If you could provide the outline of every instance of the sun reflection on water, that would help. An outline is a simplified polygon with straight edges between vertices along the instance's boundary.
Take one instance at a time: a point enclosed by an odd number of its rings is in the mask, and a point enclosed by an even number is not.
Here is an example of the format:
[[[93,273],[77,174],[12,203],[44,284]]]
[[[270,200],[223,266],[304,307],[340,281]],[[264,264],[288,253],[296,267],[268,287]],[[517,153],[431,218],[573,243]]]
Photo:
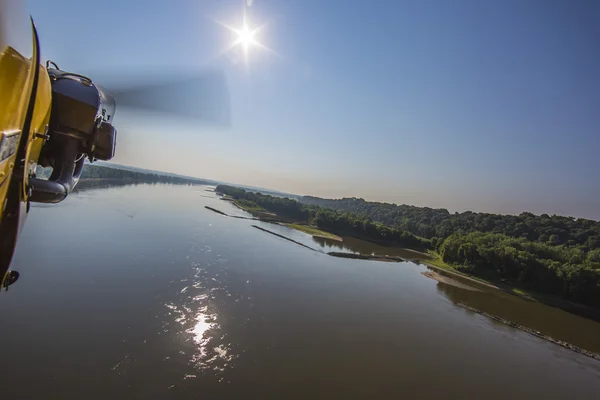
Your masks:
[[[191,330],[191,332],[194,336],[194,340],[197,344],[201,344],[205,341],[204,336],[206,331],[212,327],[211,323],[207,321],[205,314],[199,314],[197,317],[197,322],[195,326]]]
[[[207,347],[209,344],[211,338],[209,334],[209,330],[217,326],[215,323],[211,323],[211,317],[215,317],[201,312],[195,317],[195,325],[190,329],[187,332],[191,334],[194,342],[197,346],[198,354],[192,358],[196,362],[207,356]],[[206,306],[201,309],[206,311]]]
[[[216,372],[223,372],[230,366],[232,361],[236,358],[230,344],[227,340],[228,334],[222,330],[218,314],[214,309],[214,304],[217,296],[227,296],[228,292],[218,287],[207,290],[201,282],[196,282],[191,286],[187,286],[187,290],[180,292],[183,297],[179,305],[172,303],[165,304],[169,311],[170,319],[182,328],[175,330],[184,336],[186,342],[193,344],[194,349],[189,361],[197,370],[212,370]],[[190,379],[194,375],[188,375],[184,379]],[[214,283],[219,281],[213,280],[208,280]]]

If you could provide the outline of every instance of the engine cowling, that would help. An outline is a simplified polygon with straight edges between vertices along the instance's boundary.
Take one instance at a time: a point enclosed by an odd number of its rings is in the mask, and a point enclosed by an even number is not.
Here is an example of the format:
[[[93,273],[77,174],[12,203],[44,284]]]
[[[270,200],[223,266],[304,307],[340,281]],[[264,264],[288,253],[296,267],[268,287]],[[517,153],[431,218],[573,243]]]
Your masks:
[[[117,132],[112,123],[116,107],[113,97],[85,76],[56,69],[47,68],[52,86],[52,108],[49,128],[39,162],[41,166],[54,168],[49,180],[30,178],[32,202],[56,203],[64,200],[77,184],[83,167],[85,156],[91,161],[100,160],[110,160],[115,154]]]

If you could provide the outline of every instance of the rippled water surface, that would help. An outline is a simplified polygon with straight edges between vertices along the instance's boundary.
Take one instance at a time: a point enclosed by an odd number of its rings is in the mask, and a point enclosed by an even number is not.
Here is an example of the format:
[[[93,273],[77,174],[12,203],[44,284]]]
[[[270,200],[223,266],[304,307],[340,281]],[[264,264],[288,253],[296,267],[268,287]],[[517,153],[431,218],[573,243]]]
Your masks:
[[[421,275],[424,267],[411,263],[391,263],[337,258],[307,249],[251,227],[254,221],[224,217],[204,208],[205,204],[239,216],[244,213],[199,186],[140,185],[78,192],[59,205],[33,207],[12,266],[21,272],[21,280],[0,297],[1,332],[0,375],[2,398],[102,399],[107,398],[412,398],[417,397],[478,398],[596,398],[600,390],[600,363],[455,306],[460,302],[550,330],[592,349],[600,349],[600,324],[539,305],[526,305],[520,300],[497,293],[469,291],[437,282]],[[320,250],[339,251],[334,244],[316,241],[304,234],[282,227],[259,223]]]

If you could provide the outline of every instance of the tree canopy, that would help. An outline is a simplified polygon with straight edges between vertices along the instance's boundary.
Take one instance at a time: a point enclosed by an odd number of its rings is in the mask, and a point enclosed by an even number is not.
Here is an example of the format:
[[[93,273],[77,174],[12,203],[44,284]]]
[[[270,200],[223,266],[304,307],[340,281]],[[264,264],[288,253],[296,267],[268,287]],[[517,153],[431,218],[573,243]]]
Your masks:
[[[516,215],[506,215],[483,213],[467,212],[451,214],[448,210],[386,203],[370,202],[360,198],[326,199],[308,196],[300,198],[304,204],[315,205],[345,212],[351,212],[367,216],[376,221],[388,226],[406,230],[416,235],[426,238],[445,238],[455,233],[485,232],[497,233],[516,238],[522,238],[526,240],[556,246],[560,245],[579,246],[586,252],[600,247],[600,222],[585,219],[543,214],[537,215],[527,212]]]
[[[289,218],[296,221],[314,225],[321,229],[341,235],[352,236],[384,244],[395,245],[420,249],[431,248],[431,241],[416,236],[403,230],[389,227],[374,221],[366,216],[353,213],[344,213],[316,206],[306,205],[292,199],[260,194],[225,185],[219,185],[215,190],[239,200],[249,201],[267,210],[274,212],[283,217]]]
[[[600,251],[596,249],[586,253],[578,246],[555,245],[529,241],[523,238],[516,238],[501,234],[477,232],[466,234],[455,233],[446,238],[439,248],[443,260],[456,265],[459,270],[491,279],[499,279],[518,284],[523,287],[555,295],[581,303],[600,307]]]
[[[505,215],[469,212],[451,214],[448,210],[373,202],[358,198],[324,199],[309,196],[301,198],[302,203],[291,199],[274,197],[221,185],[216,190],[238,199],[245,199],[273,212],[310,223],[320,228],[340,235],[353,236],[381,243],[419,249],[436,249],[444,261],[462,271],[489,279],[503,281],[584,304],[600,307],[600,223],[595,221],[554,215],[537,215],[527,212],[518,215]]]

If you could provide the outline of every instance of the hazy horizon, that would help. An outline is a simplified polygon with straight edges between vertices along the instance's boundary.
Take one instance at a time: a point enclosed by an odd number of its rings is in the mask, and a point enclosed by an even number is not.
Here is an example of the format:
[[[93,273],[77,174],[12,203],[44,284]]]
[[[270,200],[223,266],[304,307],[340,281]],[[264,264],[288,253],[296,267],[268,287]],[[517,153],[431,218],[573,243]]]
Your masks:
[[[505,214],[518,215],[524,212],[530,212],[537,215],[545,214],[544,212],[536,212],[529,210],[519,210],[515,212],[504,212],[469,209],[454,209],[450,207],[440,206],[434,206],[423,204],[415,204],[404,202],[399,202],[370,198],[349,194],[335,197],[318,195],[313,193],[304,193],[292,192],[268,186],[252,185],[245,182],[232,182],[215,179],[209,176],[192,176],[184,174],[180,174],[181,175],[222,184],[232,185],[232,186],[252,188],[284,194],[296,196],[310,196],[328,199],[357,198],[362,198],[367,201],[376,202],[385,202],[400,205],[404,205],[420,207],[427,207],[439,209],[447,209],[450,213],[470,211],[480,213]],[[163,171],[152,168],[141,167],[136,165],[127,165],[114,162],[110,162],[94,163],[93,165],[117,165],[125,167],[131,167],[160,172],[179,174],[179,173],[168,171]],[[557,215],[569,217],[591,219],[591,220],[600,221],[598,218],[555,213],[545,213],[549,215]]]
[[[528,0],[492,3],[473,1],[384,1],[373,3],[354,1],[176,1],[160,3],[105,1],[101,9],[109,11],[110,29],[105,18],[90,18],[98,12],[96,1],[65,0],[60,7],[42,0],[29,0],[29,8],[39,31],[43,59],[53,59],[62,69],[97,77],[107,70],[164,68],[168,77],[169,67],[210,68],[224,72],[230,92],[231,125],[217,128],[200,125],[193,121],[117,109],[115,124],[119,132],[116,163],[324,198],[359,197],[369,200],[464,211],[516,214],[526,211],[600,220],[600,157],[600,47],[596,44],[600,33],[600,2]],[[247,63],[240,45],[224,52],[236,35],[217,22],[240,29],[245,11],[251,28],[263,26],[255,38],[262,46],[249,46]]]

